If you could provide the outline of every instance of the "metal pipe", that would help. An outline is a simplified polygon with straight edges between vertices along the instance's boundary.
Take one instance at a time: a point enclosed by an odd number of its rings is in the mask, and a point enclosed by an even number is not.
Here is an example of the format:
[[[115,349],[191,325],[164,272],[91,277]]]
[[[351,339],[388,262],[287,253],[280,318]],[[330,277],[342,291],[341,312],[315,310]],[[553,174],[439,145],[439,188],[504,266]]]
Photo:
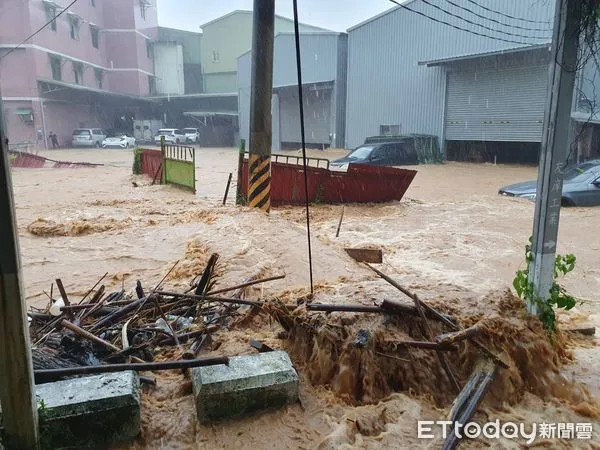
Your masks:
[[[137,372],[142,371],[153,371],[179,369],[218,365],[222,364],[226,366],[229,362],[229,358],[225,357],[200,358],[199,359],[157,362],[147,363],[113,364],[94,366],[84,366],[67,368],[38,370],[34,371],[36,383],[41,383],[53,381],[64,377],[81,375],[85,375],[127,371],[132,370]]]

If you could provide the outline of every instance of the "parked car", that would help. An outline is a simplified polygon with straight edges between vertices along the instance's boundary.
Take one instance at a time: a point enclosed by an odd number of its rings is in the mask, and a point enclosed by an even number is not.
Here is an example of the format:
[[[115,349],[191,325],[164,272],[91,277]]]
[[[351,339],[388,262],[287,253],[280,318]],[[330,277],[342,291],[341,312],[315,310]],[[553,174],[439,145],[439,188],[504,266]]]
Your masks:
[[[569,167],[565,170],[562,194],[562,206],[591,206],[600,205],[600,160],[593,160]],[[531,200],[536,200],[537,181],[527,181],[503,187],[498,191],[500,195],[523,198]]]
[[[186,142],[186,137],[180,129],[168,128],[163,128],[165,129],[160,129],[154,139],[155,144],[160,145],[161,141],[161,137],[165,136],[164,137],[166,142],[172,144],[178,144]]]
[[[413,145],[407,140],[396,142],[392,142],[365,144],[355,149],[347,155],[330,163],[331,170],[346,170],[349,164],[364,164],[380,166],[389,166],[412,165],[418,164],[418,155]]]
[[[72,145],[75,147],[81,146],[94,147],[100,147],[102,143],[107,136],[103,130],[98,128],[80,128],[74,130],[72,136]]]
[[[118,134],[111,137],[107,137],[107,138],[103,140],[102,145],[103,148],[109,148],[113,147],[118,148],[128,148],[136,146],[136,139],[132,137],[125,134]]]
[[[199,132],[200,131],[196,128],[186,128],[182,130],[186,138],[186,142],[189,143],[198,143],[200,135]]]

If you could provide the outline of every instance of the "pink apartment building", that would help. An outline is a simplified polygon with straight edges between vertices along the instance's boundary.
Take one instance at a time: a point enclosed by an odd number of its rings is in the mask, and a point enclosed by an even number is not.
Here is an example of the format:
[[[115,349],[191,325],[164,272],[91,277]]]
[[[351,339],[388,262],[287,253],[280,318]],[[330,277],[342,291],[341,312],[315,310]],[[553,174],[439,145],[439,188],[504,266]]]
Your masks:
[[[50,132],[57,133],[60,145],[69,145],[73,129],[80,127],[116,128],[123,118],[147,113],[155,107],[147,97],[155,94],[154,60],[152,48],[158,33],[156,0],[80,0],[33,38],[16,48],[22,42],[65,8],[71,0],[0,0],[0,84],[9,139],[12,144],[26,141],[35,143],[40,149],[48,145],[47,137]]]

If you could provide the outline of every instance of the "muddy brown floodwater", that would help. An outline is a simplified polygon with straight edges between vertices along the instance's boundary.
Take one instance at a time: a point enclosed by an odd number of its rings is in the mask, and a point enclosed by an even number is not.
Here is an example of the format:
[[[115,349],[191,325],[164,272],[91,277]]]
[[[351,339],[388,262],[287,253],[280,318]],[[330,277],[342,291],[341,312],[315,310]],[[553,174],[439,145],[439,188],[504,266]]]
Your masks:
[[[311,209],[316,301],[371,304],[386,297],[400,300],[396,291],[345,255],[343,247],[373,245],[384,249],[384,271],[427,300],[468,320],[489,320],[490,333],[505,344],[511,333],[531,341],[521,354],[505,354],[515,364],[476,416],[479,421],[498,419],[531,422],[593,422],[593,440],[536,440],[546,448],[600,448],[598,410],[600,361],[596,338],[569,339],[554,349],[540,340],[535,327],[520,318],[508,289],[517,270],[523,266],[524,248],[532,229],[533,202],[497,196],[501,185],[536,178],[536,168],[448,163],[443,165],[421,166],[403,201],[379,205],[347,205],[339,238],[334,237],[342,206],[315,205]],[[233,285],[252,276],[286,273],[286,278],[247,292],[248,298],[284,298],[292,301],[306,294],[309,276],[304,211],[298,207],[274,208],[270,215],[233,206],[234,185],[227,206],[220,205],[229,172],[236,173],[236,149],[200,149],[198,159],[198,192],[196,196],[170,187],[149,185],[149,181],[131,175],[132,152],[116,150],[61,150],[50,154],[53,159],[104,163],[105,167],[74,169],[14,169],[13,177],[26,297],[30,304],[45,305],[52,280],[61,277],[69,295],[81,295],[108,271],[107,289],[124,287],[130,292],[139,278],[148,286],[159,281],[177,259],[181,261],[167,281],[168,288],[184,288],[201,269],[212,252],[221,254],[221,286]],[[220,354],[232,355],[252,352],[247,343],[250,337],[290,351],[301,374],[301,405],[210,426],[197,426],[189,384],[183,375],[174,372],[160,375],[156,389],[143,393],[143,436],[130,448],[438,448],[440,442],[416,439],[416,420],[443,420],[451,397],[411,388],[412,392],[386,393],[367,398],[344,391],[343,361],[338,364],[336,377],[326,380],[316,370],[315,361],[324,357],[322,349],[308,351],[299,340],[287,343],[276,338],[281,326],[269,317],[259,316],[249,323],[218,336]],[[600,326],[600,242],[597,231],[600,220],[600,208],[570,208],[562,210],[558,251],[577,255],[577,268],[562,281],[569,292],[585,300],[573,310],[559,315],[561,327]],[[386,324],[354,315],[344,318],[330,316],[355,331],[360,327],[385,328]],[[546,375],[527,380],[527,371],[538,366],[561,377],[551,390],[534,384],[550,382]],[[468,447],[518,448],[518,442],[475,440]],[[318,343],[321,335],[305,336],[299,330],[297,334]],[[326,151],[326,157],[340,156],[341,151]],[[473,355],[464,353],[461,362],[471,361]],[[573,385],[568,395],[558,387]],[[551,361],[540,365],[536,358]]]

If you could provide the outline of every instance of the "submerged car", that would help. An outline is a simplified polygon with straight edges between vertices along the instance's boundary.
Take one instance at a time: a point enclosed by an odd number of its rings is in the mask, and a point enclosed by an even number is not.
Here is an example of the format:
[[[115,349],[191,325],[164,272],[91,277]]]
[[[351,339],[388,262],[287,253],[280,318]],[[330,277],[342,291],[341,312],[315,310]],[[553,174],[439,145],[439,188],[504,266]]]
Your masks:
[[[600,160],[593,160],[569,167],[565,171],[562,192],[562,206],[593,206],[600,205]],[[527,181],[503,187],[498,191],[500,195],[516,197],[532,200],[536,200],[537,181]]]
[[[388,166],[415,165],[419,163],[417,153],[410,141],[405,140],[397,142],[390,142],[365,144],[355,149],[347,155],[330,163],[331,170],[346,170],[349,164],[364,164],[380,166]]]
[[[125,134],[121,135],[118,135],[107,138],[103,140],[102,145],[103,148],[127,148],[134,147],[136,143],[136,139]]]

